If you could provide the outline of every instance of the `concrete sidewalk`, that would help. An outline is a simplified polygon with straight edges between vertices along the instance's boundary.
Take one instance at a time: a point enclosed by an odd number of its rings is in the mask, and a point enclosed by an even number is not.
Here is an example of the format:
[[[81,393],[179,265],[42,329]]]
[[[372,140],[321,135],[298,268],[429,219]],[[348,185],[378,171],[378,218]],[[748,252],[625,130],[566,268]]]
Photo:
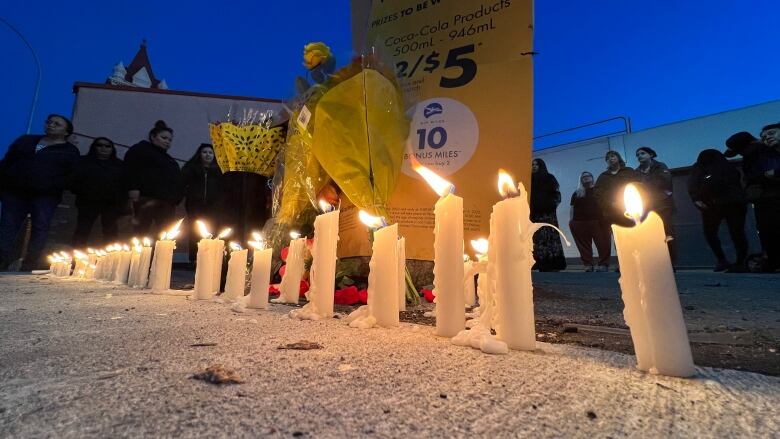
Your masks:
[[[464,437],[627,437],[695,436],[718,437],[770,437],[778,434],[780,415],[780,377],[699,367],[699,376],[693,379],[658,377],[635,371],[633,357],[599,350],[541,343],[537,352],[513,352],[505,356],[489,356],[471,349],[456,347],[432,334],[432,328],[405,324],[398,329],[352,330],[338,320],[302,322],[285,318],[290,306],[272,305],[269,311],[235,314],[225,305],[177,297],[152,295],[93,282],[69,282],[44,277],[0,275],[0,437],[141,437],[145,436],[208,437],[289,436]],[[189,378],[215,362],[233,368],[246,382],[219,387]],[[281,345],[306,339],[321,344],[324,349],[300,351],[277,349]]]

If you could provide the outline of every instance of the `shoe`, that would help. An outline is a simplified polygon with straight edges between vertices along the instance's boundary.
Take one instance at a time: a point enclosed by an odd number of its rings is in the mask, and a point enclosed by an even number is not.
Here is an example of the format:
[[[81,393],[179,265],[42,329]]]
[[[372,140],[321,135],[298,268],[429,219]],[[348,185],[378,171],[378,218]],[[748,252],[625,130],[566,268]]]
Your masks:
[[[725,271],[730,268],[731,264],[730,265],[728,261],[723,260],[718,262],[713,270],[715,272],[721,272]]]
[[[727,273],[745,273],[749,272],[746,267],[742,264],[734,264],[724,271]]]
[[[595,270],[594,266],[590,265],[592,266],[590,266],[583,271],[587,272],[594,272]]]
[[[607,272],[609,271],[609,267],[606,265],[600,265],[596,271],[601,272]]]

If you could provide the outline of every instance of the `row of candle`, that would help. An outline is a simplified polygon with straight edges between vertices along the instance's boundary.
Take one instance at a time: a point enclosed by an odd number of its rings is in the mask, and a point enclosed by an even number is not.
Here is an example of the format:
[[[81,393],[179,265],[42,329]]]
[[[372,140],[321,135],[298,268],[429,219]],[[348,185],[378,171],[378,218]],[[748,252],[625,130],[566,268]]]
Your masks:
[[[480,319],[470,334],[466,328],[466,305],[473,302],[473,275],[469,261],[463,261],[463,199],[455,195],[453,185],[418,163],[413,166],[440,196],[434,207],[434,281],[436,334],[493,353],[505,352],[509,349],[534,350],[536,345],[531,274],[534,231],[543,225],[530,222],[527,195],[521,183],[517,188],[508,173],[500,172],[498,188],[503,199],[493,206],[487,249],[480,253],[479,272]],[[663,223],[653,211],[642,221],[641,202],[628,201],[639,197],[627,188],[627,213],[637,222],[634,228],[613,227],[622,273],[620,283],[626,308],[624,313],[634,341],[639,369],[667,375],[691,376],[694,372],[687,336],[668,254],[664,242]],[[398,224],[385,225],[385,220],[361,212],[361,220],[374,230],[368,289],[368,305],[357,310],[346,319],[352,326],[364,328],[373,326],[394,327],[399,325],[399,312],[403,306],[404,241],[398,237]],[[309,302],[304,308],[290,313],[294,317],[315,319],[332,316],[339,211],[322,205],[323,214],[316,217]],[[219,291],[224,244],[222,233],[213,239],[203,223],[198,223],[203,238],[199,243],[194,297],[207,300]],[[297,303],[299,284],[304,271],[305,238],[294,238],[290,244],[286,271],[280,287],[279,303]],[[249,305],[258,308],[266,308],[271,249],[263,249],[259,235],[251,244],[255,249]],[[149,287],[154,290],[169,289],[172,254],[179,223],[156,243]],[[233,301],[243,299],[248,251],[233,243],[223,298]],[[95,268],[97,279],[113,272],[115,277],[123,278],[123,257],[106,259],[106,272],[100,268],[100,260]],[[53,266],[52,271],[60,274],[61,268]]]

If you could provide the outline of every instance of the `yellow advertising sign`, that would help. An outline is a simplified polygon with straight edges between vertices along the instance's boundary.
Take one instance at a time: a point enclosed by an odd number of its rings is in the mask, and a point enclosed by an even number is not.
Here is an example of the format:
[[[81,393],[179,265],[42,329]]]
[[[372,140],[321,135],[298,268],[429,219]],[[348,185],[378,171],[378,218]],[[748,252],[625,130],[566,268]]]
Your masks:
[[[359,0],[353,0],[353,32],[362,30],[365,39],[381,53],[391,55],[408,107],[411,123],[399,182],[390,201],[390,223],[397,222],[406,240],[408,259],[433,260],[433,207],[438,197],[411,168],[409,157],[413,154],[418,161],[454,183],[457,194],[464,199],[465,241],[488,236],[491,207],[499,198],[496,186],[498,168],[504,168],[529,187],[532,141],[533,81],[532,58],[533,15],[532,0],[498,0],[491,2],[472,0],[374,0],[369,7]],[[355,220],[356,209],[346,205],[342,210],[340,257],[365,256],[371,253],[365,228]]]

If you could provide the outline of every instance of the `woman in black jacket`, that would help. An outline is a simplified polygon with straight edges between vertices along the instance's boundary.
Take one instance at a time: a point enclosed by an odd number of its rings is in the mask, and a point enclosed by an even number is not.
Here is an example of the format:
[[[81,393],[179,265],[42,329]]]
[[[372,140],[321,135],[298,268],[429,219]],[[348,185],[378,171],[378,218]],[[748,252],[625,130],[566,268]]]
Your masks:
[[[31,233],[26,256],[23,255],[22,271],[30,271],[41,265],[39,259],[46,242],[50,223],[73,167],[79,159],[79,150],[66,139],[73,133],[73,125],[69,119],[60,115],[52,114],[47,117],[44,135],[25,135],[20,137],[10,145],[5,156],[0,163],[0,186],[2,206],[2,213],[0,217],[0,270],[5,270],[15,257],[15,246],[17,236],[27,215],[31,215]]]
[[[532,164],[532,175],[530,205],[530,218],[532,222],[538,222],[547,223],[558,226],[557,215],[557,207],[561,201],[561,195],[559,191],[559,185],[556,178],[548,172],[545,162],[540,159],[533,159]],[[554,229],[545,227],[536,232],[533,237],[534,245],[533,254],[536,262],[533,268],[542,271],[558,271],[567,268],[559,233]]]
[[[176,160],[167,153],[173,139],[173,130],[162,121],[158,121],[149,133],[148,140],[144,140],[134,145],[129,149],[124,158],[125,170],[125,182],[128,192],[128,196],[133,203],[133,210],[135,233],[142,235],[148,235],[152,231],[156,233],[169,228],[175,220],[175,208],[181,200],[183,194],[181,177],[179,165]]]
[[[689,194],[696,207],[700,210],[704,235],[707,242],[716,257],[717,261],[714,271],[725,271],[738,272],[745,271],[745,263],[748,251],[748,244],[744,230],[747,207],[745,196],[741,183],[741,175],[727,160],[721,152],[714,149],[706,149],[701,152],[691,170],[687,185]],[[736,262],[733,266],[729,264],[721,245],[718,235],[719,226],[724,219],[727,225],[729,234],[736,249]]]
[[[123,166],[122,161],[117,158],[116,148],[113,142],[105,137],[98,137],[93,141],[87,154],[80,159],[71,178],[71,189],[76,195],[76,206],[78,210],[77,222],[72,241],[73,247],[81,247],[87,244],[91,229],[96,221],[100,216],[103,239],[100,243],[108,243],[116,240],[118,236],[117,222],[122,202],[126,201],[126,196],[122,190]]]
[[[215,159],[213,146],[205,143],[200,145],[195,153],[182,169],[182,176],[185,198],[185,205],[188,221],[192,224],[199,219],[206,221],[209,225],[211,230],[216,230],[218,214],[217,207],[220,200],[222,173]],[[194,262],[196,257],[198,236],[194,235],[195,227],[189,227],[192,232],[189,241],[189,254],[190,262]]]

